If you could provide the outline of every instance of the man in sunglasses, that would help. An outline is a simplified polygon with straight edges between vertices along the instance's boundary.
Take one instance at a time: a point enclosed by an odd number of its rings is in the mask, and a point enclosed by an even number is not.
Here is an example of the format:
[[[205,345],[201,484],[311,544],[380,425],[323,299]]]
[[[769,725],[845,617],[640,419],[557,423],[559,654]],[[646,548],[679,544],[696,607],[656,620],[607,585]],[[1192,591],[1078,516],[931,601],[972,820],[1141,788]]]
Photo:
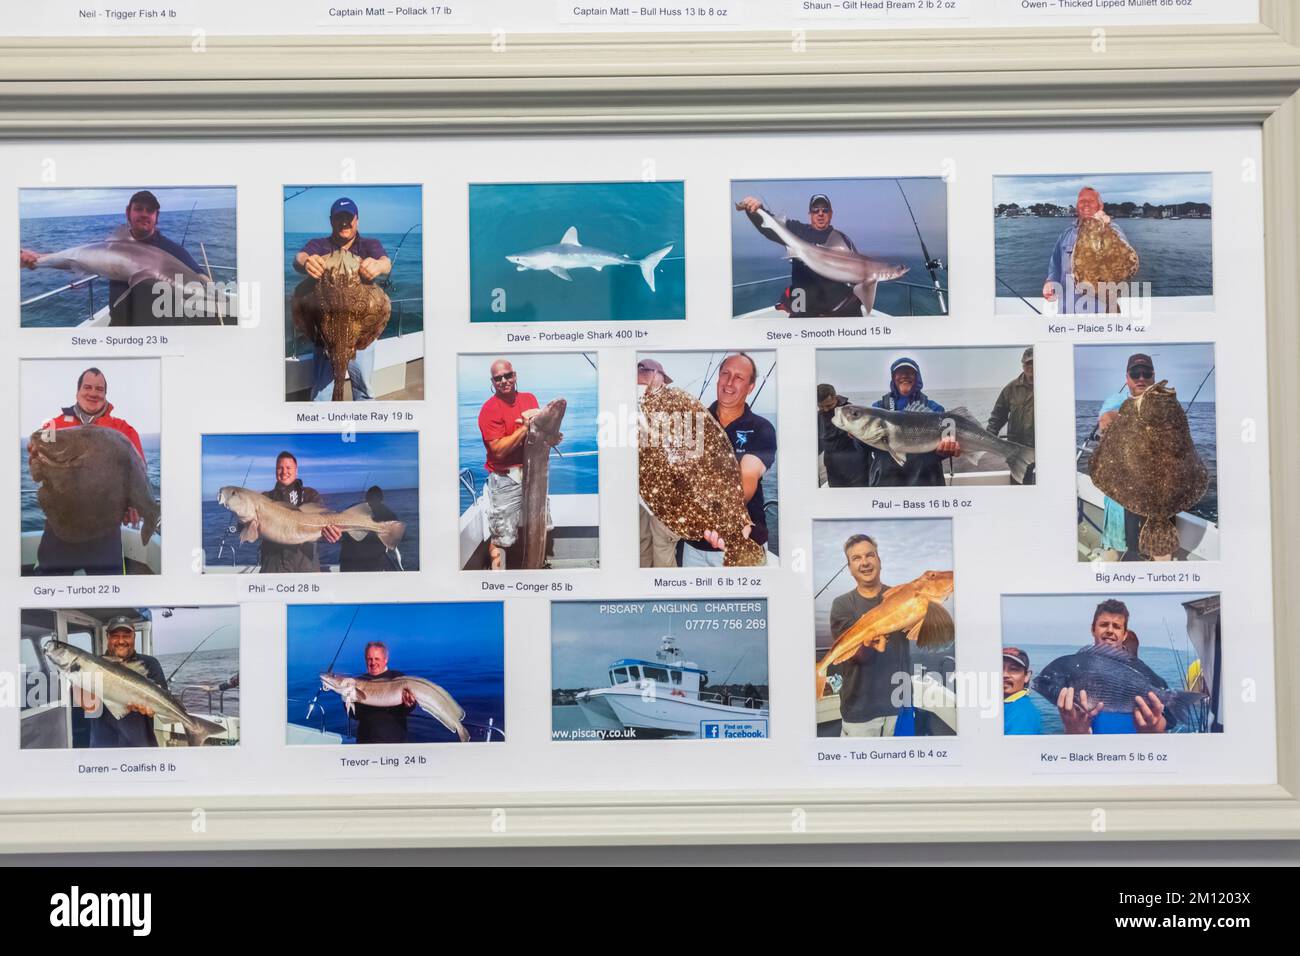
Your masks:
[[[326,258],[335,251],[346,250],[359,258],[358,274],[362,283],[370,284],[391,271],[392,265],[380,240],[359,234],[359,209],[349,197],[339,197],[330,208],[331,235],[310,239],[295,256],[293,268],[313,280],[319,280],[326,268]],[[353,400],[372,399],[365,380],[373,374],[376,342],[357,353],[348,368]],[[331,401],[333,392],[333,370],[325,344],[317,340],[314,353],[312,394],[315,401]]]
[[[523,514],[523,465],[529,419],[540,413],[539,403],[534,394],[518,390],[516,373],[508,359],[500,358],[491,363],[490,372],[493,394],[484,403],[479,413],[478,424],[486,451],[488,519],[489,523],[489,550],[491,570],[504,570],[506,566],[506,550],[517,542]]]
[[[1102,546],[1105,550],[1102,559],[1109,561],[1117,560],[1132,561],[1146,560],[1137,549],[1138,537],[1145,519],[1129,512],[1118,503],[1107,497],[1104,501],[1104,514]],[[1108,397],[1101,406],[1098,423],[1098,431],[1103,433],[1121,414],[1120,409],[1126,399],[1138,397],[1154,384],[1155,376],[1153,361],[1146,353],[1135,353],[1129,357],[1126,366],[1126,389]],[[1173,556],[1161,556],[1150,560],[1169,560]]]

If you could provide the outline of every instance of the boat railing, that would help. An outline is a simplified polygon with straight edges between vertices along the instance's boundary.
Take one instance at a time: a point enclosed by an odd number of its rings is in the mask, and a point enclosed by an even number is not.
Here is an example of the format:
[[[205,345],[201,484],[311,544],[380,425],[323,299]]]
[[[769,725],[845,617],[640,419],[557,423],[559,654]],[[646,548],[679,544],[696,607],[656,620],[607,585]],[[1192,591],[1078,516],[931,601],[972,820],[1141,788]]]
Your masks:
[[[85,288],[88,294],[88,318],[92,318],[96,315],[95,296],[95,281],[111,281],[98,274],[92,274],[74,280],[62,286],[20,301],[20,309],[30,305],[61,294]],[[212,271],[235,272],[236,266],[211,265]]]
[[[464,488],[470,495],[472,501],[476,501],[478,497],[478,492],[473,472],[470,468],[462,468],[459,473],[458,479],[460,486]]]
[[[748,697],[739,695],[702,691],[698,695],[698,699],[704,702],[739,708],[758,710],[770,709],[768,700],[754,696]]]
[[[225,685],[203,684],[191,684],[183,687],[178,695],[178,699],[184,706],[188,695],[197,696],[206,702],[206,713],[225,716],[225,694],[229,687]],[[216,709],[213,708],[215,695]]]
[[[933,284],[919,283],[901,280],[890,280],[889,285],[907,289],[907,315],[916,315],[913,299],[914,295],[924,292],[934,296],[937,292],[946,296],[948,292],[947,286],[940,286],[937,290]],[[784,274],[733,284],[733,289],[770,284],[776,282],[788,283],[790,279],[789,272]],[[921,314],[932,314],[928,311]]]

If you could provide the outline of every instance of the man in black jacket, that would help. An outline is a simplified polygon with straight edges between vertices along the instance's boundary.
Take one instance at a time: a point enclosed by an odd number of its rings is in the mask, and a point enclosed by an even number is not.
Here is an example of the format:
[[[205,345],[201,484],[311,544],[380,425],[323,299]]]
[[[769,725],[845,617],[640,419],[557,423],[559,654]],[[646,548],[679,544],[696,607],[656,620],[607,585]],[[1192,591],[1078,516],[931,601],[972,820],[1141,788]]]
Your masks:
[[[90,719],[90,748],[157,747],[157,740],[154,734],[154,711],[142,704],[126,704],[126,713],[116,718],[93,693],[73,687],[72,692],[73,704],[82,708]],[[107,628],[104,658],[137,671],[148,680],[164,690],[168,690],[168,683],[162,667],[156,658],[136,652],[136,629],[131,619],[122,614],[110,620]]]
[[[871,456],[871,449],[832,423],[835,408],[850,404],[848,399],[837,394],[833,385],[820,383],[817,388],[818,422],[818,450],[822,454],[828,487],[867,487]]]
[[[340,548],[340,571],[384,571],[393,570],[388,557],[388,550],[374,532],[369,532],[359,542],[349,534],[342,536]],[[367,490],[365,499],[376,522],[398,520],[397,516],[384,502],[382,489],[376,485]]]
[[[386,707],[376,707],[357,700],[354,707],[357,724],[356,740],[357,744],[401,744],[407,742],[407,718],[417,703],[413,694],[407,689],[402,690],[402,704]],[[402,672],[388,669],[389,651],[383,642],[372,641],[367,644],[364,652],[368,680],[392,680],[405,676]]]
[[[260,568],[262,573],[286,573],[317,572],[321,570],[316,541],[293,545],[276,543],[263,537],[260,546]],[[304,486],[298,475],[298,461],[290,451],[281,451],[276,460],[276,486],[263,495],[297,510],[305,504],[312,503],[323,505],[322,497],[315,489]],[[342,531],[333,525],[322,528],[322,538],[332,543],[339,541]]]

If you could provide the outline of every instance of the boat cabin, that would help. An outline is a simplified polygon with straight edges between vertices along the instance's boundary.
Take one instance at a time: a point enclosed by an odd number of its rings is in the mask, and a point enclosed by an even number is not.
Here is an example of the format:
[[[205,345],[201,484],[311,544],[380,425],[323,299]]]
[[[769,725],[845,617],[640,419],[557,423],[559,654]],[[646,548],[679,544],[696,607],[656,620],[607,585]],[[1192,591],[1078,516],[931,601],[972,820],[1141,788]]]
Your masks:
[[[678,696],[698,697],[700,690],[708,684],[708,672],[679,662],[654,662],[637,659],[621,659],[611,663],[608,671],[611,687],[627,684],[639,685],[643,682],[652,682],[657,689],[668,688],[670,694]]]

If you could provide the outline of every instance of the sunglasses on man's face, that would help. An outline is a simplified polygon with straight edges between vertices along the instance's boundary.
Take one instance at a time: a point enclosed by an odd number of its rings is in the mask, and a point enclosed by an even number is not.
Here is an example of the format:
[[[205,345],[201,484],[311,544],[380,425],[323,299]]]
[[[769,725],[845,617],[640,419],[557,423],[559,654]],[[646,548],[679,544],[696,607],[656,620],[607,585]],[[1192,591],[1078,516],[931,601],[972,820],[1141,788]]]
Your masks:
[[[814,207],[809,211],[813,215],[826,215],[831,213],[830,207],[818,206],[819,207]]]
[[[1129,369],[1129,376],[1136,380],[1152,380],[1154,376],[1153,368],[1138,366]]]
[[[513,371],[492,376],[491,378],[493,382],[502,382],[514,379],[516,373]]]

